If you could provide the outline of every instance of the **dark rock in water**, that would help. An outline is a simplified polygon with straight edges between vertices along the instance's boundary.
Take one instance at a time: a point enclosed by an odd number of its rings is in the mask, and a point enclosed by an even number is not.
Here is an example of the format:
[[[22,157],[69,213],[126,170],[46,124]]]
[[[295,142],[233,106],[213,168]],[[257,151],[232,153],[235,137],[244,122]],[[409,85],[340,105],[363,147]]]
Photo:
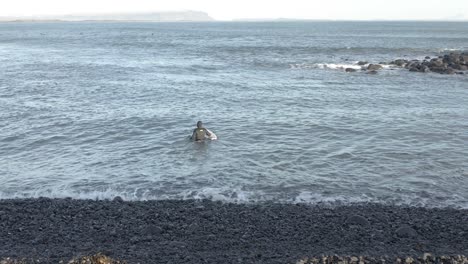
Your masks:
[[[450,55],[446,55],[448,54],[444,55],[443,54],[442,60],[447,63],[450,61]]]
[[[409,61],[405,66],[405,68],[410,69],[414,67],[420,67],[418,66],[422,63],[420,61],[416,60],[411,60],[413,61]]]
[[[450,55],[450,59],[452,63],[456,63],[456,64],[460,63],[461,59],[461,55],[456,53],[451,53]]]
[[[451,54],[445,55],[443,57],[443,62],[449,64],[459,64],[460,62],[460,54],[453,53],[449,53]]]
[[[353,215],[346,220],[346,224],[350,225],[354,225],[367,226],[370,224],[368,220],[364,217],[359,215]]]
[[[449,53],[439,57],[430,59],[430,57],[426,57],[427,60],[421,61],[413,60],[406,63],[405,68],[409,69],[412,72],[433,72],[443,74],[458,74],[461,72],[468,71],[468,56],[463,53]]]
[[[450,64],[449,67],[456,70],[466,71],[468,68],[468,66],[467,66],[460,64]]]
[[[401,227],[396,230],[396,234],[400,237],[405,238],[409,237],[410,238],[418,236],[418,233],[411,227],[406,225]]]
[[[455,74],[456,72],[457,71],[452,68],[448,68],[442,73],[449,74]]]
[[[444,67],[433,67],[429,69],[433,72],[434,72],[443,74],[446,70],[446,68]]]
[[[367,70],[369,70],[374,71],[383,69],[383,66],[378,64],[369,64],[369,67],[368,65]]]
[[[357,70],[353,68],[347,68],[346,67],[345,72],[356,72]]]
[[[429,72],[431,71],[429,67],[426,63],[422,62],[424,63],[415,62],[410,65],[409,71],[414,72],[420,72],[424,73]]]
[[[427,56],[424,58],[427,60],[431,59],[431,57]]]
[[[430,66],[431,64],[431,62],[426,60],[424,60],[421,64],[426,66]]]
[[[442,67],[444,64],[442,60],[440,59],[433,59],[429,62],[432,64],[429,64],[433,67]]]
[[[456,74],[462,75],[466,74],[463,72],[457,72]]]
[[[393,62],[392,64],[402,67],[403,66],[407,63],[409,62],[407,60],[399,59],[398,59],[394,61]]]
[[[375,74],[379,73],[375,70],[371,70],[373,71],[368,71],[367,74]]]
[[[356,64],[362,66],[368,64],[368,62],[366,61],[360,61]]]

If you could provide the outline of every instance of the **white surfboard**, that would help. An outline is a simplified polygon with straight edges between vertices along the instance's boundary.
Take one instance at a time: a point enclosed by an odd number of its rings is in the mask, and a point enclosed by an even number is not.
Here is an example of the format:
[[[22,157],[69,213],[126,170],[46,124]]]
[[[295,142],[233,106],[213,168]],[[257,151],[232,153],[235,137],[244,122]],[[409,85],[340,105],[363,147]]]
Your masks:
[[[210,134],[212,136],[207,137],[212,140],[217,140],[217,138],[216,134],[215,134],[211,131],[207,129],[206,129]]]

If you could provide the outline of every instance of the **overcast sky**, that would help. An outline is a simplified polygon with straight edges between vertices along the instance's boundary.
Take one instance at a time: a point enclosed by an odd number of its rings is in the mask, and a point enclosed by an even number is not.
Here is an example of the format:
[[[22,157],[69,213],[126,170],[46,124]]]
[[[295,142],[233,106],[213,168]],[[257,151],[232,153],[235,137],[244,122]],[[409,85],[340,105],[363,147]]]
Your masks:
[[[355,20],[384,19],[407,20],[468,19],[468,0],[0,0],[0,16],[23,16],[46,15],[80,14],[101,13],[167,11],[193,10],[206,12],[212,17],[218,20],[228,20],[246,18],[282,18],[317,19],[350,19]]]

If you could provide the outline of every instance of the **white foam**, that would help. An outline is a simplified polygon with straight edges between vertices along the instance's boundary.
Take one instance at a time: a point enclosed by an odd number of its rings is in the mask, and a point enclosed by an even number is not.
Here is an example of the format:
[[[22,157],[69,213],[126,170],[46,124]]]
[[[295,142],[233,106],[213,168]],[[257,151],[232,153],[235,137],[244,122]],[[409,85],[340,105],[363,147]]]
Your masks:
[[[460,48],[443,48],[438,50],[439,53],[454,52],[462,52],[466,49]]]
[[[357,203],[361,203],[372,202],[372,199],[364,195],[360,197],[347,197],[343,195],[329,196],[325,196],[319,193],[311,192],[301,192],[294,198],[294,203],[311,203],[315,204],[316,203],[335,204],[337,203],[342,204]]]
[[[369,65],[370,63],[363,65],[358,65],[356,60],[356,62],[352,64],[332,63],[316,63],[310,64],[306,63],[296,64],[290,64],[291,69],[323,69],[340,70],[344,70],[348,68],[349,68],[357,70],[366,69]],[[380,65],[385,69],[395,68],[395,66],[390,65],[386,65],[378,64]]]
[[[357,196],[352,196],[341,194],[335,194],[325,195],[318,192],[308,191],[303,191],[294,196],[285,196],[280,193],[267,193],[260,191],[246,191],[239,188],[233,188],[228,187],[209,187],[198,189],[188,190],[181,193],[173,194],[158,194],[153,191],[140,189],[120,191],[109,189],[98,191],[74,191],[62,189],[63,190],[47,190],[23,192],[11,193],[0,192],[0,199],[19,199],[44,197],[51,198],[71,198],[81,200],[111,200],[118,196],[127,201],[168,200],[166,199],[189,200],[193,199],[198,200],[208,199],[208,200],[243,204],[267,202],[271,201],[274,202],[288,204],[304,204],[339,205],[344,205],[364,203],[375,203],[391,205],[408,206],[419,206],[431,208],[450,207],[456,206],[457,208],[468,209],[468,202],[464,197],[457,195],[452,195],[449,199],[442,201],[434,201],[429,197],[425,197],[416,193],[412,194],[402,194],[392,197],[380,197],[368,196],[364,194]]]
[[[196,199],[200,200],[205,199],[216,201],[239,203],[245,203],[261,201],[266,201],[274,197],[266,197],[260,192],[247,192],[237,188],[227,187],[220,188],[212,187],[205,187],[207,188],[187,190],[183,192],[175,194],[159,194],[148,189],[120,190],[116,190],[109,188],[104,190],[84,191],[71,190],[67,189],[25,191],[12,193],[0,192],[0,199],[16,199],[37,198],[42,197],[63,199],[66,198],[71,198],[81,200],[111,200],[118,196],[127,201],[138,201],[155,200],[178,199],[185,200],[192,199]]]
[[[220,188],[212,187],[206,187],[201,189],[195,190],[185,191],[182,195],[183,199],[206,199],[218,201],[239,203],[243,203],[250,202],[255,200],[261,194],[257,192],[255,193],[250,193],[239,189],[227,187]]]
[[[146,194],[144,192],[140,195],[137,194],[139,190],[137,189],[134,191],[117,191],[109,188],[105,190],[87,191],[58,190],[39,190],[27,192],[23,192],[11,193],[0,192],[0,199],[13,199],[36,198],[42,197],[53,198],[70,198],[82,200],[92,199],[93,200],[109,200],[119,196],[126,200],[130,201],[145,200],[157,200],[157,196]]]
[[[323,69],[330,69],[339,70],[343,70],[347,68],[350,68],[358,70],[362,68],[362,66],[353,64],[334,64],[332,63],[328,64],[325,63],[321,64],[317,64],[317,67]]]
[[[290,64],[291,69],[343,69],[350,68],[357,69],[361,69],[361,66],[354,64],[345,64],[325,63],[316,63],[310,64],[306,63],[303,63],[299,64]]]

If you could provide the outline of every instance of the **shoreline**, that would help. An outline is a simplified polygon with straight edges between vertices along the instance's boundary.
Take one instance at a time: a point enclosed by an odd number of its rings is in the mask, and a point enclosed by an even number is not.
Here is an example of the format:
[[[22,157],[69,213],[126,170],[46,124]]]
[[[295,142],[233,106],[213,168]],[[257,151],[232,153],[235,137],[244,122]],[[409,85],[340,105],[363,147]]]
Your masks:
[[[360,204],[331,207],[317,205],[264,203],[258,204],[233,204],[202,200],[123,201],[119,199],[107,201],[36,198],[38,199],[22,199],[0,200],[0,260],[9,257],[13,259],[37,259],[46,263],[55,263],[78,256],[92,255],[100,252],[112,258],[124,260],[130,263],[294,263],[302,259],[326,255],[355,256],[365,256],[373,258],[420,257],[427,253],[437,255],[468,255],[468,209],[406,207],[371,204]]]

